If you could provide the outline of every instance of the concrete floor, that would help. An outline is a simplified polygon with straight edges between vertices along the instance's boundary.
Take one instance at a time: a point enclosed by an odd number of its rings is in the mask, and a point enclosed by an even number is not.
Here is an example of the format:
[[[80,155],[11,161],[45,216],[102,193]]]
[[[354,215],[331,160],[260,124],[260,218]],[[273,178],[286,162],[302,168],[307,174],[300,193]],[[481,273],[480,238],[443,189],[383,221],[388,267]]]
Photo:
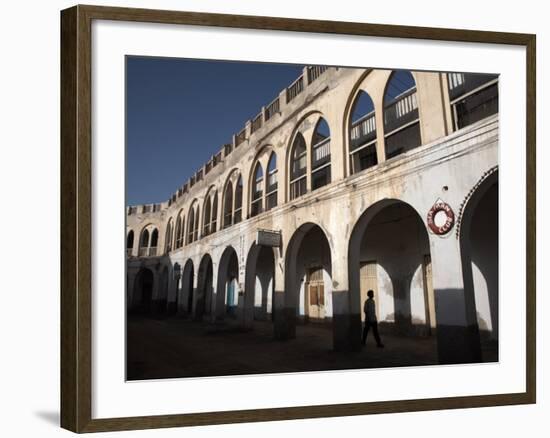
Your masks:
[[[399,337],[381,333],[384,349],[377,348],[371,332],[366,346],[359,352],[344,353],[332,351],[332,326],[313,323],[298,325],[296,339],[284,341],[274,341],[272,323],[256,321],[253,330],[244,332],[236,327],[231,321],[214,325],[208,323],[173,317],[158,319],[130,316],[127,322],[127,376],[128,380],[270,373],[389,367],[428,365],[437,364],[437,350],[435,337]]]

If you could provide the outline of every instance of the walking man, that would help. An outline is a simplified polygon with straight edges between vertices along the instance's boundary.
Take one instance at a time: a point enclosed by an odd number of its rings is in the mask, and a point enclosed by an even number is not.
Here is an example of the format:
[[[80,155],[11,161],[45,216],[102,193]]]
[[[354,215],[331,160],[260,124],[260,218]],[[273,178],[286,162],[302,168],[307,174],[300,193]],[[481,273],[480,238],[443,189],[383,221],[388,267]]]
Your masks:
[[[372,327],[374,335],[378,348],[383,348],[384,346],[381,342],[378,330],[377,320],[375,307],[374,294],[373,290],[369,290],[367,293],[368,297],[364,304],[365,322],[362,337],[362,344],[365,345],[367,336],[370,328]]]

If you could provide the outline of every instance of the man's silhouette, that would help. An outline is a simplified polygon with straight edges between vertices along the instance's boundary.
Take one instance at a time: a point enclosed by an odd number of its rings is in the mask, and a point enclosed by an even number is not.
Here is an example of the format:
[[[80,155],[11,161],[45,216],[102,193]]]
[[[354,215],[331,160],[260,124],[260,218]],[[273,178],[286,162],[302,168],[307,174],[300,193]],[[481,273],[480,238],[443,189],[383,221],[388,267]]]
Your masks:
[[[368,297],[364,304],[365,322],[362,337],[362,344],[365,345],[367,336],[370,328],[372,327],[375,339],[378,347],[383,348],[384,346],[381,342],[378,330],[377,320],[375,307],[374,294],[373,290],[369,290],[367,293]]]

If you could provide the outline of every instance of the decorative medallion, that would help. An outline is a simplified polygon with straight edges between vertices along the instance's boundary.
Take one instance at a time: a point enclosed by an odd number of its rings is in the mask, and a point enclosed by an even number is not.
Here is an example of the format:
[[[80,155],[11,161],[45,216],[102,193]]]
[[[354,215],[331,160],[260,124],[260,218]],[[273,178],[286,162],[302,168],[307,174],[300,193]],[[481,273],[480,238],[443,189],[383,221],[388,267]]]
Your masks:
[[[448,233],[454,225],[455,221],[455,216],[453,211],[449,204],[446,203],[439,198],[433,206],[432,206],[427,215],[427,222],[428,226],[432,232],[438,235],[443,235]]]

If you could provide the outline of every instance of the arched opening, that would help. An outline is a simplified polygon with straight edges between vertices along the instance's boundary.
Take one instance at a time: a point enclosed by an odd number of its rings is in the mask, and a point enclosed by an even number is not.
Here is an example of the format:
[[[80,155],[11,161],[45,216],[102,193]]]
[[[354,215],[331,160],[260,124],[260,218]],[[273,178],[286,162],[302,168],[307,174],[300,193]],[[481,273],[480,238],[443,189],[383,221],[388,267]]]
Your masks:
[[[254,172],[254,178],[251,190],[251,203],[250,210],[251,218],[259,214],[263,211],[263,170],[261,164],[258,162],[256,165]]]
[[[498,75],[469,73],[447,73],[449,95],[453,117],[454,130],[457,130],[481,120],[485,118],[498,113]]]
[[[197,201],[195,200],[190,208],[188,215],[187,236],[187,244],[192,243],[198,239],[199,219],[199,206]]]
[[[360,89],[352,106],[349,130],[349,142],[350,164],[351,173],[353,174],[377,165],[378,163],[376,148],[376,122],[373,102],[369,94]]]
[[[208,195],[205,201],[205,203],[203,211],[203,235],[207,237],[210,233],[211,213],[211,200],[210,195]]]
[[[299,227],[293,235],[288,245],[285,260],[285,316],[287,320],[288,337],[296,337],[296,322],[308,322],[327,323],[332,321],[333,312],[332,303],[332,261],[330,245],[324,232],[317,224],[307,223]],[[327,337],[327,348],[330,348],[334,343]]]
[[[311,191],[315,190],[328,184],[331,182],[331,153],[330,130],[328,124],[324,118],[320,118],[313,133],[312,142],[311,165]]]
[[[266,195],[266,211],[267,211],[277,206],[277,191],[278,187],[277,180],[277,157],[275,152],[272,152],[268,163],[267,172]]]
[[[151,236],[151,241],[149,251],[149,255],[151,256],[155,256],[157,255],[158,237],[158,230],[159,229],[155,228],[152,233]]]
[[[170,218],[168,222],[165,234],[165,249],[164,253],[167,254],[172,250],[173,228],[172,223],[172,218]]]
[[[217,230],[217,220],[218,204],[218,200],[217,189],[214,193],[212,201],[211,221],[210,224],[210,232],[211,234],[216,232]]]
[[[494,172],[475,190],[465,207],[460,230],[460,241],[465,293],[467,299],[474,302],[476,317],[483,348],[482,353],[484,361],[498,360],[499,319],[498,314],[499,299],[498,292],[499,288],[498,269],[499,264],[498,243],[499,224],[498,215],[498,172]]]
[[[185,264],[182,275],[181,286],[181,300],[179,300],[180,305],[180,309],[184,312],[189,314],[193,314],[194,308],[194,269],[193,262],[190,258]]]
[[[225,189],[223,202],[224,208],[223,206],[224,211],[223,218],[223,229],[232,225],[233,215],[233,187],[231,181],[228,181]]]
[[[290,176],[290,201],[305,194],[307,191],[307,150],[305,141],[303,135],[298,132],[295,137],[291,151]]]
[[[413,149],[421,145],[421,139],[416,84],[412,75],[409,71],[402,70],[398,70],[391,73],[386,88],[384,98],[384,122],[386,159],[389,159]]]
[[[273,248],[254,244],[249,251],[246,264],[245,285],[245,301],[244,305],[247,319],[252,320],[273,320],[274,316],[274,299],[273,295],[275,290],[275,260]]]
[[[185,216],[183,216],[183,212],[181,209],[177,217],[176,226],[175,230],[176,248],[180,248],[183,246],[184,238],[184,232]]]
[[[239,272],[238,259],[236,251],[231,247],[227,247],[222,254],[219,264],[217,281],[216,316],[221,319],[226,315],[233,317],[237,317],[237,309],[239,306],[239,286],[238,282]]]
[[[365,316],[363,310],[368,290],[373,290],[376,307],[376,314],[381,333],[408,336],[425,336],[431,334],[435,327],[435,313],[434,294],[431,273],[431,259],[428,233],[422,220],[414,208],[402,201],[387,199],[370,206],[362,215],[355,225],[350,239],[348,259],[350,298],[353,317],[364,321]]]
[[[152,309],[152,303],[154,280],[153,272],[147,268],[141,268],[138,272],[136,276],[134,288],[133,307],[135,313],[146,316],[151,315]]]
[[[126,244],[127,252],[127,256],[132,256],[132,254],[134,243],[134,231],[132,230],[130,230],[127,236],[127,246]]]
[[[211,311],[213,290],[213,265],[212,260],[209,254],[204,254],[199,265],[197,290],[197,294],[194,315],[196,319],[200,319],[204,315],[210,315]]]
[[[235,190],[235,206],[233,223],[235,224],[239,223],[242,219],[242,212],[243,190],[243,182],[242,177],[243,176],[239,175],[236,185]]]
[[[143,257],[148,255],[149,243],[149,233],[148,229],[143,229],[141,235],[139,247],[139,257]]]

